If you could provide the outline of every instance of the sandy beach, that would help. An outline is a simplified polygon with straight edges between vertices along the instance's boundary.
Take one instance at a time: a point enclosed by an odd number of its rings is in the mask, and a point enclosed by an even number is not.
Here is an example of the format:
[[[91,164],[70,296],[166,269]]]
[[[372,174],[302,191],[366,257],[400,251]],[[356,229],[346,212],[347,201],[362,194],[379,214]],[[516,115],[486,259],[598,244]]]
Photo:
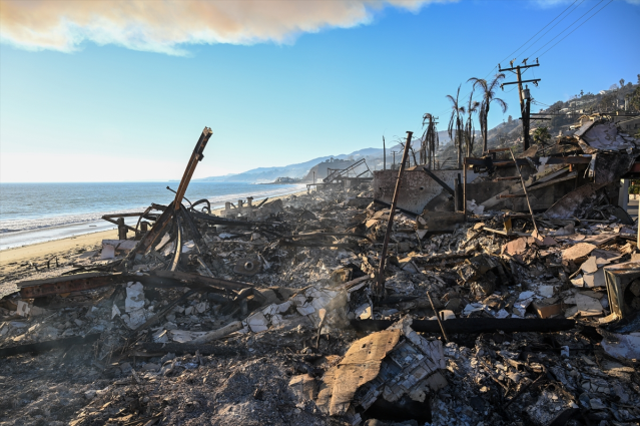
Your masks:
[[[80,249],[91,249],[100,246],[102,239],[113,239],[117,238],[117,230],[112,230],[81,235],[58,240],[51,241],[24,246],[0,251],[0,267],[10,266],[15,264],[17,266],[29,261],[37,262],[47,260],[56,256],[63,256],[71,251],[77,251]]]

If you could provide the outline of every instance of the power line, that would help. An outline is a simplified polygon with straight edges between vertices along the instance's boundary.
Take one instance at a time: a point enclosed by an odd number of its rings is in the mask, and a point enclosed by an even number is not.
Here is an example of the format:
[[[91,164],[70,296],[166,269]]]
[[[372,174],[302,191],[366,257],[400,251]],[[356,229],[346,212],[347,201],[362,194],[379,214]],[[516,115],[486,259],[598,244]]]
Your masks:
[[[562,41],[576,30],[581,26],[588,21],[606,7],[614,1],[610,0],[610,2],[606,4],[583,22],[577,27],[560,40],[545,51],[540,55],[538,56],[540,57],[546,53]]]
[[[559,36],[566,31],[577,22],[590,12],[603,2],[605,0],[600,0],[597,4],[586,12],[571,24],[563,30],[537,50],[529,56],[534,56],[535,54],[541,50]],[[588,19],[581,24],[572,31],[572,33],[576,29],[580,27],[583,23],[587,21]]]
[[[555,21],[574,5],[578,0],[574,0],[574,2],[566,8],[559,14],[543,27],[528,40],[519,47],[513,52],[508,55],[500,61],[500,63],[509,58],[515,53],[517,52],[534,38],[541,32]],[[495,65],[483,78],[483,80],[486,80],[488,76],[492,74],[497,67]],[[573,12],[573,10],[566,15],[552,27],[549,31],[555,27],[559,23],[567,16]],[[442,114],[449,111],[450,107],[437,112],[437,114]],[[470,90],[463,98],[467,97],[471,94]],[[578,6],[584,2],[586,0],[582,0]],[[508,93],[514,90],[514,89],[505,92]],[[528,47],[533,47],[533,44],[530,46]]]
[[[527,49],[531,48],[538,42],[547,34],[561,22],[578,8],[585,0],[582,0],[575,8],[568,13],[548,30],[532,43]],[[574,5],[577,0],[569,6],[570,7]],[[524,52],[521,53],[524,55]],[[528,56],[532,56],[534,55],[530,55]]]
[[[548,26],[552,23],[572,6],[577,2],[577,0],[573,0],[575,1],[570,5],[558,15],[551,21],[541,29],[528,40],[519,47],[513,52],[508,55],[503,59],[499,62],[502,62],[510,58],[513,54],[517,52],[531,40],[535,37]]]
[[[538,105],[549,107],[551,107],[551,105],[546,104],[536,100],[532,100],[532,102]]]
[[[513,52],[506,56],[501,62],[510,57],[517,52],[561,16],[575,4],[579,0],[573,0],[575,1],[553,19]],[[603,2],[605,0],[601,0],[594,6],[550,40],[528,57],[532,56],[550,43],[559,36],[570,28],[577,22]],[[608,3],[588,18],[577,27],[573,29],[570,33],[565,36],[537,57],[540,57],[549,51],[585,23],[611,3],[614,0],[610,0],[610,2]],[[533,43],[528,47],[530,48],[534,46],[537,42],[581,5],[586,0],[582,0],[575,8],[568,13]],[[450,108],[446,108],[436,113],[437,114],[442,114],[451,110]],[[497,67],[494,66],[483,79],[485,80]],[[514,88],[505,92],[505,94],[511,92],[516,89]],[[471,91],[462,97],[465,98],[471,94]]]

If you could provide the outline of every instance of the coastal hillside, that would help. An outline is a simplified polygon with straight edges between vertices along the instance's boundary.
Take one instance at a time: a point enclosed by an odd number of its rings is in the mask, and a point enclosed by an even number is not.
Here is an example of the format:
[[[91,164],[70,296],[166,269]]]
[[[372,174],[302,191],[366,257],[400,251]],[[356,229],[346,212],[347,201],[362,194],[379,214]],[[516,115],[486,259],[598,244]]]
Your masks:
[[[572,127],[581,115],[595,112],[612,113],[623,108],[630,116],[640,111],[640,73],[637,84],[620,80],[619,84],[612,84],[608,90],[602,90],[596,93],[582,91],[565,101],[558,101],[550,105],[533,100],[531,127],[531,134],[539,127],[545,127],[553,139],[573,132]],[[273,182],[280,178],[289,178],[296,181],[311,182],[314,169],[318,178],[325,178],[327,168],[343,168],[364,157],[370,170],[379,170],[385,166],[381,140],[378,148],[366,148],[347,154],[319,157],[305,162],[279,167],[265,167],[253,169],[242,173],[223,176],[204,178],[203,181],[226,182],[241,182],[262,183]],[[488,130],[488,145],[490,149],[509,147],[515,147],[517,152],[521,148],[522,124],[516,115],[509,115],[507,120]],[[456,147],[452,144],[446,130],[438,130],[439,148],[437,154],[439,168],[455,167],[457,155]],[[404,136],[386,137],[386,167],[391,168],[395,162],[399,162],[402,155]],[[421,132],[416,131],[412,144],[412,151],[409,162],[414,162],[421,144]],[[482,138],[477,128],[472,156],[482,156]],[[508,112],[517,113],[518,105],[511,104]],[[356,174],[365,171],[366,167],[362,166],[356,170]],[[439,127],[446,128],[446,123],[443,119]],[[540,116],[545,120],[535,120]]]
[[[364,157],[366,160],[379,156],[381,159],[383,150],[375,148],[365,148],[348,154],[344,154],[332,156],[317,157],[308,161],[284,166],[255,168],[239,174],[231,174],[223,176],[208,177],[199,180],[203,181],[220,182],[241,182],[264,183],[272,182],[281,177],[286,177],[294,179],[304,179],[308,174],[311,181],[310,171],[314,166],[319,166],[320,170],[317,175],[318,178],[326,176],[326,167],[320,166],[323,163],[327,163],[328,167],[339,168],[347,167],[352,162]],[[337,160],[344,160],[335,163],[333,167],[331,163]]]
[[[236,182],[269,183],[283,177],[294,179],[300,179],[306,182],[312,180],[312,169],[316,169],[316,178],[326,177],[326,168],[343,168],[363,157],[371,170],[383,169],[383,157],[382,140],[379,148],[365,148],[346,154],[319,157],[300,163],[283,166],[255,168],[241,173],[203,178],[197,180],[215,182]],[[395,151],[399,162],[403,146],[399,144],[400,138],[387,138],[387,168],[393,163],[393,152]],[[446,145],[450,140],[446,131],[438,131],[441,145]],[[418,134],[411,144],[414,150],[419,149],[420,141]],[[359,171],[367,170],[363,168]]]

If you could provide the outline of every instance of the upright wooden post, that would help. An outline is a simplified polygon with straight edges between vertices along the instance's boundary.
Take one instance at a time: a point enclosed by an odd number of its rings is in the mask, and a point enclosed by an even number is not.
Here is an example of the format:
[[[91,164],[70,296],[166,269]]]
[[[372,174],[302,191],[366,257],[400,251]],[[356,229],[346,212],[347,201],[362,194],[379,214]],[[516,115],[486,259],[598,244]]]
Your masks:
[[[407,138],[401,164],[400,165],[392,202],[383,245],[380,255],[378,276],[373,288],[373,293],[377,300],[383,299],[384,295],[385,272],[386,256],[390,235],[392,231],[394,215],[397,205],[402,177],[408,156],[413,132],[407,130]]]
[[[121,240],[126,240],[127,233],[127,229],[125,225],[125,221],[123,217],[121,217],[117,219],[118,229],[118,239]]]

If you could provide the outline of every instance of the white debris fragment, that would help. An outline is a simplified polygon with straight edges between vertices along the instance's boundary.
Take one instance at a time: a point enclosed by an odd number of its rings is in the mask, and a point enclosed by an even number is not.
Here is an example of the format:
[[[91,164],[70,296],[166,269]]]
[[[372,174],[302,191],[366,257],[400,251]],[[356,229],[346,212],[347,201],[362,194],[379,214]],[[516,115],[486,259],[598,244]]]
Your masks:
[[[199,313],[201,314],[205,312],[208,308],[207,302],[200,302],[195,306],[195,310]]]
[[[372,306],[367,303],[368,304],[363,304],[356,308],[355,313],[356,317],[357,317],[361,320],[363,320],[370,319],[372,315]]]
[[[522,318],[525,316],[527,308],[531,303],[533,299],[531,298],[527,298],[529,299],[520,300],[514,303],[512,311],[513,315]],[[527,293],[533,293],[531,292],[524,292]]]
[[[27,317],[30,313],[31,309],[29,304],[23,301],[18,301],[17,303],[17,307],[16,312],[17,314],[23,317]]]
[[[500,309],[495,315],[496,318],[503,319],[509,317],[510,314],[503,308],[504,309]]]
[[[153,341],[157,343],[168,343],[169,341],[168,332],[162,328],[156,332],[152,335]]]
[[[246,322],[252,332],[256,333],[268,330],[268,326],[269,322],[262,312],[257,312],[246,318]]]
[[[543,297],[544,298],[549,298],[553,297],[555,288],[553,285],[542,285],[538,287],[538,289],[537,294]]]
[[[143,285],[138,282],[128,282],[126,288],[125,311],[128,313],[144,308],[144,296]]]
[[[103,243],[103,246],[101,251],[101,255],[100,259],[103,260],[107,260],[116,258],[115,257],[115,247],[112,245]]]
[[[465,307],[462,314],[466,317],[470,315],[471,313],[484,310],[485,306],[484,304],[478,303],[470,303],[465,306]]]
[[[316,311],[312,304],[306,303],[302,306],[299,306],[296,308],[299,314],[305,316],[307,316],[312,314],[316,312]]]
[[[636,359],[640,359],[640,331],[628,334],[614,334],[612,337],[616,339],[608,339],[606,338],[602,340],[601,344],[604,350],[610,355],[617,358],[625,358],[631,360]]]
[[[536,294],[532,291],[524,291],[526,292],[521,292],[519,296],[519,300],[524,301],[522,300],[530,299]]]

